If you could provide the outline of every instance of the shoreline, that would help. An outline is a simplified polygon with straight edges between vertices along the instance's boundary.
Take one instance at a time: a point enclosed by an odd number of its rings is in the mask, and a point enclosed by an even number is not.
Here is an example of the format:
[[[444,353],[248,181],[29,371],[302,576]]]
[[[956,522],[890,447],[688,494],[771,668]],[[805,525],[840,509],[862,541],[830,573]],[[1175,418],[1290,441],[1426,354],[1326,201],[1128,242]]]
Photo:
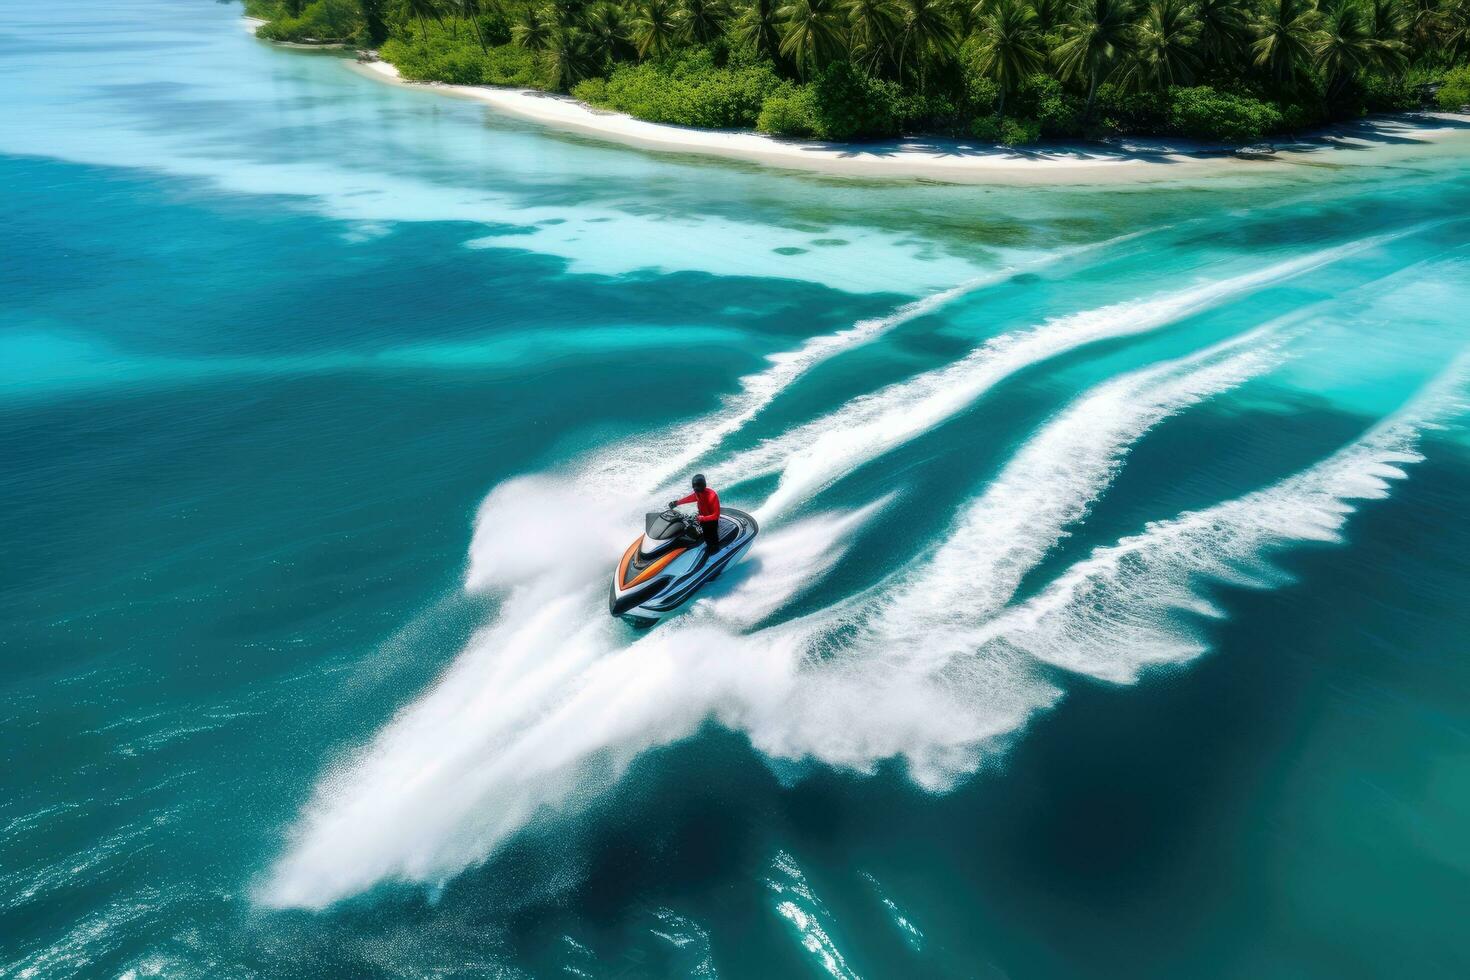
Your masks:
[[[569,96],[532,89],[407,81],[390,62],[343,62],[359,75],[386,83],[482,102],[501,113],[554,129],[657,152],[725,158],[781,169],[834,176],[926,180],[960,184],[1060,184],[1139,183],[1205,176],[1232,176],[1304,165],[1361,165],[1380,161],[1390,151],[1428,147],[1455,135],[1470,135],[1470,115],[1434,112],[1387,116],[1337,126],[1309,138],[1263,144],[1269,151],[1164,139],[1120,139],[1115,145],[1061,144],[1011,148],[952,139],[914,137],[870,143],[833,143],[780,139],[749,131],[707,130],[643,121],[619,112],[594,108]]]

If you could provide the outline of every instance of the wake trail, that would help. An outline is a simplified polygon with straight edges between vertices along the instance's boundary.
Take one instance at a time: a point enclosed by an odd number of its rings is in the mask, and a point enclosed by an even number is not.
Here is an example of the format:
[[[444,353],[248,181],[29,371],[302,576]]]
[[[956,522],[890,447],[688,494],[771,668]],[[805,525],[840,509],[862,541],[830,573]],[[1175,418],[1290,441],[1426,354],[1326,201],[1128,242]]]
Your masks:
[[[1420,230],[1419,226],[1318,251],[1240,275],[1057,318],[1039,326],[997,336],[958,361],[854,399],[828,415],[787,431],[735,456],[712,471],[714,480],[728,484],[780,472],[779,485],[756,515],[765,518],[792,507],[861,464],[883,454],[955,416],[1004,379],[1024,369],[1091,343],[1149,332],[1232,299],[1290,279]]]
[[[482,502],[476,518],[465,585],[473,592],[507,587],[530,576],[554,573],[549,556],[568,551],[560,545],[582,545],[570,550],[591,553],[590,542],[611,550],[620,547],[611,529],[623,527],[646,507],[647,497],[754,420],[780,394],[821,363],[1025,270],[1037,269],[1165,230],[1166,225],[1058,251],[1007,267],[906,304],[886,316],[861,321],[841,331],[810,338],[793,350],[768,356],[769,367],[739,380],[739,390],[726,398],[720,409],[706,416],[622,442],[591,457],[570,473],[521,476],[500,483]],[[576,499],[568,487],[596,486],[599,492],[594,500]],[[581,580],[593,569],[563,567],[564,574]],[[549,525],[544,516],[550,510],[571,518]],[[533,547],[525,547],[531,527],[538,539]]]
[[[1416,447],[1424,432],[1466,412],[1465,384],[1470,357],[1464,356],[1409,404],[1330,457],[1270,487],[1221,504],[1148,525],[1144,532],[1093,552],[1030,600],[986,617],[984,610],[1012,591],[1022,569],[1035,564],[1061,525],[1086,508],[1087,489],[1105,486],[1105,447],[1092,462],[1058,470],[1060,504],[1035,497],[1040,489],[1002,476],[976,509],[1009,524],[988,534],[989,547],[956,540],[934,564],[949,566],[944,580],[923,573],[911,581],[979,598],[975,616],[961,615],[921,594],[883,601],[870,624],[821,613],[779,627],[788,643],[794,633],[806,666],[784,700],[745,717],[751,744],[772,758],[815,761],[867,772],[886,759],[901,759],[916,784],[943,791],[997,755],[1034,714],[1051,706],[1065,694],[1054,667],[1117,683],[1133,683],[1147,666],[1189,660],[1206,649],[1186,617],[1220,615],[1199,589],[1205,580],[1266,587],[1284,579],[1269,563],[1270,551],[1297,542],[1337,542],[1356,501],[1380,498],[1422,457]],[[1085,448],[1083,404],[1108,392],[1109,384],[1065,414],[1018,453],[1014,477],[1030,468],[1020,461],[1039,446]],[[1232,370],[1221,363],[1160,386],[1150,400],[1155,405],[1191,403],[1217,385],[1229,386]],[[1058,436],[1069,415],[1076,441]],[[1163,410],[1155,407],[1137,414],[1138,425]],[[997,587],[979,580],[988,571],[1001,575]]]
[[[748,588],[738,577],[659,629],[629,644],[624,627],[606,615],[603,587],[588,587],[565,594],[544,578],[510,592],[496,621],[478,634],[428,693],[399,713],[369,745],[331,769],[299,819],[286,852],[256,892],[257,900],[272,906],[322,908],[383,881],[438,883],[490,856],[502,843],[542,813],[575,811],[590,802],[646,750],[689,737],[713,715],[737,727],[742,704],[765,702],[792,682],[799,651],[793,640],[782,657],[772,643],[746,644],[737,633],[818,580],[841,556],[850,532],[884,505],[882,501],[856,512],[820,515],[779,529],[770,543],[758,538],[749,559],[762,568],[761,589]]]
[[[1295,543],[1337,543],[1357,501],[1387,498],[1393,482],[1407,478],[1406,468],[1424,459],[1417,447],[1425,430],[1436,428],[1466,411],[1467,358],[1463,356],[1405,407],[1318,464],[1261,490],[1168,520],[1151,523],[1140,533],[1095,550],[1035,597],[994,620],[975,640],[987,656],[999,650],[1022,653],[1040,662],[1117,683],[1132,683],[1147,666],[1192,660],[1207,648],[1189,618],[1222,616],[1200,587],[1209,581],[1265,588],[1289,580],[1269,562],[1271,552]]]
[[[1065,249],[1017,263],[908,303],[886,316],[863,320],[844,330],[809,338],[794,350],[768,355],[769,368],[739,380],[739,391],[726,399],[719,410],[695,422],[682,424],[648,438],[640,438],[636,446],[619,446],[617,451],[599,456],[585,472],[609,484],[654,490],[747,425],[780,394],[816,366],[844,352],[870,342],[904,324],[934,312],[981,289],[1003,282],[1016,274],[1037,269],[1152,234],[1170,226],[1161,226]]]
[[[888,594],[871,626],[882,642],[897,643],[967,625],[994,612],[1009,601],[1025,575],[1066,535],[1066,529],[1084,519],[1096,499],[1110,486],[1131,446],[1164,420],[1205,399],[1227,391],[1275,366],[1281,359],[1278,345],[1249,346],[1267,338],[1263,330],[1191,356],[1132,373],[1105,383],[1080,398],[1027,442],[944,535],[944,543],[922,567]],[[932,643],[926,643],[927,656],[938,652]]]
[[[864,320],[838,332],[810,338],[795,349],[769,356],[770,367],[741,379],[738,392],[728,397],[718,412],[613,446],[566,474],[542,474],[512,478],[496,486],[479,506],[471,546],[465,586],[473,591],[507,587],[530,577],[553,573],[552,555],[595,551],[584,546],[593,539],[606,550],[619,548],[615,535],[647,504],[647,496],[750,422],[783,391],[819,364],[1010,275],[1015,270],[1007,269],[916,300],[883,317]],[[597,486],[597,499],[572,501],[571,487]],[[572,518],[551,526],[543,517],[549,510]],[[564,568],[568,577],[585,578],[592,568]],[[534,527],[540,540],[527,549],[526,529]],[[582,548],[561,548],[581,542]]]
[[[749,736],[754,747],[774,759],[806,759],[868,771],[885,759],[903,758],[917,783],[937,790],[976,767],[986,745],[1015,731],[1062,693],[1035,655],[1013,642],[984,642],[984,656],[951,656],[937,670],[910,648],[910,661],[883,653],[906,619],[942,616],[920,603],[918,584],[859,625],[867,644],[831,658],[822,614],[750,631],[833,567],[854,529],[886,502],[855,512],[819,515],[761,535],[749,559],[761,567],[761,590],[733,575],[675,620],[632,642],[603,609],[605,567],[590,545],[618,532],[598,507],[618,515],[689,456],[675,450],[632,469],[602,456],[583,470],[625,480],[625,495],[606,504],[559,506],[560,481],[534,476],[500,485],[486,498],[477,521],[467,585],[501,593],[500,610],[426,694],[402,710],[369,744],[329,769],[292,831],[288,847],[255,893],[267,905],[321,908],[387,880],[436,884],[486,859],[541,815],[580,811],[648,750],[687,738],[711,720]],[[937,558],[958,567],[971,560],[1003,582],[1014,581],[1087,506],[1107,483],[1125,446],[1165,416],[1261,370],[1270,358],[1248,339],[1106,384],[1092,393],[1092,410],[1067,413],[1025,448],[991,501],[975,505],[1018,522],[994,532],[991,552]],[[988,372],[1103,336],[1125,334],[1362,251],[1394,236],[1379,236],[1147,301],[1081,314],[985,346]],[[881,450],[973,394],[969,373],[921,386],[919,402],[873,395],[858,399],[873,436],[857,450]],[[815,338],[741,387],[737,409],[691,452],[702,452],[737,430],[812,365],[887,328],[858,326],[857,340]],[[1068,502],[1034,498],[1035,481],[1076,474]],[[898,310],[883,321],[916,316],[964,294],[953,290]],[[919,416],[906,430],[882,428],[895,410]],[[1002,603],[1000,586],[978,597],[979,607]],[[786,485],[786,500],[796,500],[800,482]],[[842,460],[849,467],[865,458],[857,451]],[[547,508],[572,519],[546,521]]]
[[[935,552],[870,592],[781,627],[810,652],[803,675],[779,708],[762,711],[749,730],[752,743],[771,757],[818,761],[866,772],[888,757],[903,760],[912,778],[922,786],[941,790],[975,769],[985,742],[1020,726],[1031,712],[1052,702],[1060,692],[1019,656],[971,660],[974,630],[1007,603],[1022,579],[1088,510],[1114,479],[1129,448],[1163,420],[1272,368],[1282,359],[1274,329],[1266,327],[1184,358],[1143,369],[1101,384],[1078,398],[1030,438],[954,523]]]

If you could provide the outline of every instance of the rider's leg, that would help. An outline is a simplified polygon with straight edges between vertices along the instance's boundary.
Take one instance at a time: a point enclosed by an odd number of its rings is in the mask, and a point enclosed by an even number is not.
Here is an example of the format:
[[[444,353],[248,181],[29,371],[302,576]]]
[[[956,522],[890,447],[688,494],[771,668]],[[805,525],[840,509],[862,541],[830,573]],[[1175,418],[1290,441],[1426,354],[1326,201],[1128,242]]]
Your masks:
[[[708,522],[703,522],[701,526],[704,540],[707,548],[707,553],[712,554],[718,550],[719,542],[718,521],[712,521]]]

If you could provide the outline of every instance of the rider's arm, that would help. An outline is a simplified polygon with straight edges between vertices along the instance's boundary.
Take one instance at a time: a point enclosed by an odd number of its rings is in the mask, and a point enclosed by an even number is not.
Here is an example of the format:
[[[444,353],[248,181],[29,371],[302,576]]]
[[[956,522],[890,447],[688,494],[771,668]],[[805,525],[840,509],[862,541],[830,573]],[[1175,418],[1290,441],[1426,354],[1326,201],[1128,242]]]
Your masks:
[[[696,495],[692,493],[674,502],[676,506],[695,502],[697,499]]]

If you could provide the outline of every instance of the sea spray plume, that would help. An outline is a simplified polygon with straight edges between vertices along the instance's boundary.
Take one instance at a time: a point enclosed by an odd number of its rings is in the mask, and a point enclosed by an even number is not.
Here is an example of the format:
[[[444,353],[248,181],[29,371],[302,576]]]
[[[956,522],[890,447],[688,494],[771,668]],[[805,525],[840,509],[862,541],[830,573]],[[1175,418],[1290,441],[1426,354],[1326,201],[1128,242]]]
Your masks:
[[[612,783],[643,751],[687,737],[712,718],[738,731],[755,706],[781,703],[793,681],[803,652],[797,637],[772,628],[750,642],[733,629],[763,611],[745,600],[738,584],[628,645],[624,628],[604,614],[602,589],[592,586],[567,594],[542,579],[511,591],[497,620],[477,636],[428,693],[399,713],[368,747],[327,774],[297,823],[286,851],[256,895],[269,905],[321,908],[387,880],[436,884],[481,861],[540,814],[574,811]],[[773,583],[797,591],[838,558],[853,527],[852,515],[821,515],[780,529],[787,538]],[[737,617],[734,624],[721,620],[722,611]]]
[[[439,866],[444,839],[455,836],[463,809],[476,805],[462,773],[475,770],[557,697],[565,685],[617,644],[611,619],[590,616],[602,594],[558,596],[544,591],[523,592],[508,599],[494,624],[476,635],[425,696],[400,712],[367,747],[327,771],[293,831],[288,851],[258,895],[266,904],[318,908],[366,888],[383,878],[437,883],[448,877]],[[482,809],[481,833],[493,833],[497,827],[518,827],[532,815],[513,799]]]
[[[1470,360],[1463,356],[1405,407],[1329,457],[1299,473],[1266,488],[1214,506],[1148,525],[1143,532],[1099,549],[1069,569],[1039,595],[992,622],[977,638],[986,656],[999,649],[1116,683],[1132,683],[1147,666],[1188,660],[1206,651],[1204,643],[1187,621],[1188,616],[1220,616],[1219,611],[1200,590],[1203,580],[1264,587],[1284,581],[1287,577],[1268,562],[1271,551],[1298,542],[1338,542],[1356,501],[1387,497],[1392,482],[1407,477],[1405,468],[1423,460],[1417,447],[1423,432],[1465,412],[1465,383]]]
[[[724,483],[780,472],[780,483],[756,514],[757,518],[770,518],[819,491],[860,464],[885,453],[959,413],[1002,380],[1030,366],[1096,341],[1145,333],[1213,307],[1225,301],[1295,277],[1417,231],[1425,226],[1415,227],[1314,252],[1233,277],[1061,317],[1034,328],[1007,333],[988,341],[959,361],[851,400],[837,411],[772,438],[714,468],[712,479]]]

